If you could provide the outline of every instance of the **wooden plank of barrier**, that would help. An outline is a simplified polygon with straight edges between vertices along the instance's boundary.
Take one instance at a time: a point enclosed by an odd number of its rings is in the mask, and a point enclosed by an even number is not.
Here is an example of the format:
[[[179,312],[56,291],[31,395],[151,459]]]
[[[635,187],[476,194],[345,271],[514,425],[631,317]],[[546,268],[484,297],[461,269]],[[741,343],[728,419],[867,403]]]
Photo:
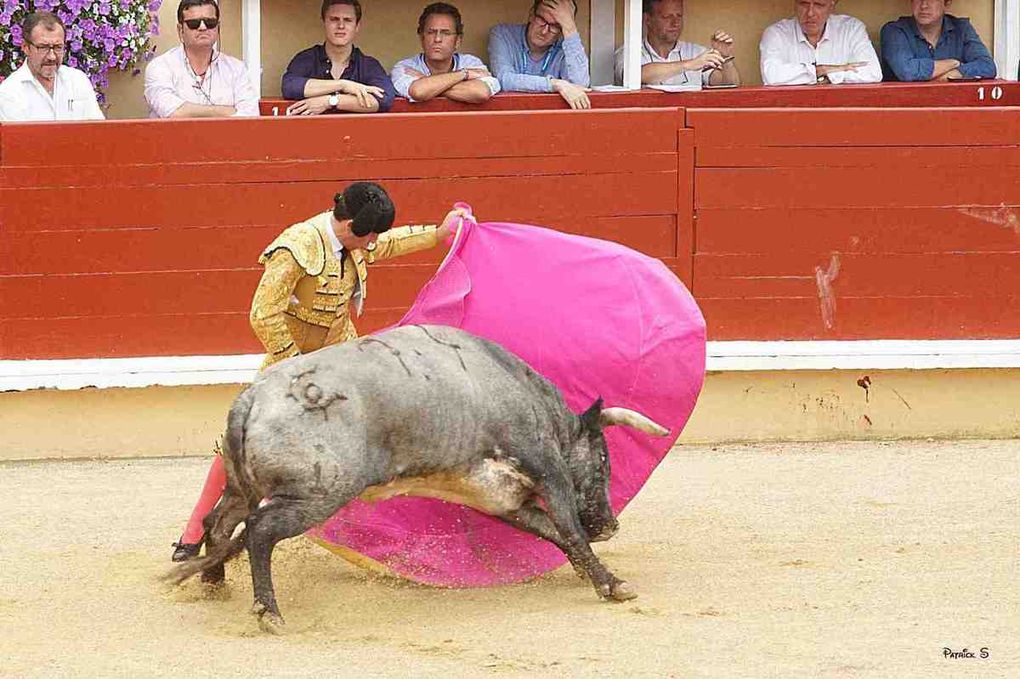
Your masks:
[[[30,317],[37,319],[122,315],[141,316],[161,314],[201,314],[234,312],[248,309],[261,271],[252,269],[129,273],[53,275],[0,278],[0,318],[13,319]],[[407,307],[414,300],[414,295],[434,273],[436,266],[387,264],[376,266],[368,286],[370,304],[383,307]],[[47,300],[48,304],[26,307],[24,300]],[[160,294],[171,290],[173,294]]]
[[[695,128],[698,146],[806,147],[815,146],[841,147],[848,146],[996,146],[1020,144],[1020,109],[997,107],[993,108],[952,108],[932,110],[906,109],[692,109],[687,112],[688,126]]]
[[[630,111],[542,111],[526,113],[469,113],[330,116],[269,119],[122,121],[71,123],[74,134],[55,134],[51,126],[13,124],[0,141],[5,166],[86,166],[172,164],[190,165],[206,162],[259,162],[333,160],[340,158],[375,159],[445,159],[491,157],[544,157],[554,155],[587,155],[594,152],[653,152],[675,148],[676,108]]]
[[[828,167],[799,168],[697,168],[695,174],[695,204],[697,208],[746,208],[923,207],[981,206],[1020,203],[1020,181],[1009,172],[983,172],[978,178],[965,167],[948,167],[938,172],[929,170],[907,173],[899,169]]]
[[[328,207],[338,184],[330,180],[292,183],[124,187],[112,193],[101,187],[3,191],[0,218],[11,231],[65,229],[70,214],[78,228],[201,227],[227,223],[254,224],[287,224],[308,217]],[[396,217],[402,222],[438,220],[457,199],[469,202],[484,219],[505,219],[518,222],[520,213],[546,216],[547,222],[580,216],[655,215],[676,214],[676,172],[645,171],[621,175],[609,174],[593,175],[472,177],[441,181],[420,179],[386,181],[386,187],[400,211]],[[112,201],[116,201],[116,210],[109,209]]]
[[[919,175],[932,168],[949,169],[965,167],[972,171],[986,171],[1010,168],[1020,170],[1020,146],[946,146],[830,147],[698,146],[697,151],[697,167],[703,168],[777,168],[852,167],[894,169]]]
[[[1008,291],[1020,291],[1020,252],[915,253],[911,254],[844,253],[818,254],[777,248],[774,252],[762,254],[695,255],[698,295],[708,297],[757,298],[811,296],[819,292],[818,275],[827,276],[830,288],[840,295],[856,297],[918,297],[958,295],[978,298],[983,295],[993,297]]]
[[[1016,309],[1020,304],[1020,296],[1004,294],[996,298],[951,295],[927,298],[882,296],[865,298],[836,295],[830,315],[831,325],[827,325],[819,296],[787,298],[721,298],[698,296],[699,305],[706,319],[710,340],[799,340],[942,339],[1009,339],[1017,337],[1018,328],[1015,322],[1003,316],[1003,309]]]
[[[0,251],[9,254],[0,260],[0,275],[81,274],[128,272],[192,271],[256,268],[259,254],[287,224],[271,225],[229,225],[201,228],[160,228],[0,233]],[[600,217],[559,221],[554,226],[560,231],[613,240],[655,257],[675,257],[676,218],[672,215],[639,216]],[[403,264],[439,264],[446,252],[444,246],[402,257],[393,261]]]
[[[1016,252],[1020,235],[1020,205],[1015,205],[965,206],[935,208],[884,207],[806,209],[802,208],[703,208],[698,211],[698,252],[704,254],[795,252],[809,252],[823,255],[832,251],[855,253]]]
[[[74,317],[47,319],[9,319],[0,325],[0,350],[4,359],[33,359],[108,358],[138,356],[224,355],[261,353],[265,350],[250,330],[247,311],[210,314],[158,314],[143,316]],[[355,321],[359,333],[364,334],[396,323],[406,312],[406,308],[381,308],[374,305]]]
[[[360,180],[370,177],[378,181],[421,178],[433,179],[496,176],[625,173],[633,171],[674,171],[676,161],[676,149],[664,146],[662,150],[649,153],[591,153],[587,155],[559,155],[544,157],[526,157],[390,160],[343,159],[265,162],[215,162],[188,164],[162,164],[103,166],[14,167],[5,170],[5,189],[78,188],[144,186],[195,185],[198,178],[207,178],[203,186],[217,187],[225,184],[287,182],[327,180],[339,183]]]

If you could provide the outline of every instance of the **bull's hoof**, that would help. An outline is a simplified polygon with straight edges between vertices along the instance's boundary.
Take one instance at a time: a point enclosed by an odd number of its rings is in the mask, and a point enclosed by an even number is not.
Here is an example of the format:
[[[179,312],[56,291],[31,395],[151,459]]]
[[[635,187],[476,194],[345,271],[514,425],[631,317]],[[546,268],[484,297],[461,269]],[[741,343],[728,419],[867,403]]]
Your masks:
[[[285,624],[281,615],[270,610],[268,606],[259,601],[255,601],[250,612],[258,618],[259,627],[262,631],[271,634],[278,635],[283,633]]]
[[[267,634],[280,635],[285,631],[285,624],[281,615],[268,611],[260,616],[258,621],[260,629]]]
[[[614,582],[602,585],[599,589],[599,596],[605,600],[620,602],[631,600],[637,598],[638,594],[633,586],[626,582],[618,580]]]
[[[615,601],[626,601],[634,599],[638,597],[638,595],[635,588],[627,582],[623,581],[619,581],[614,583],[611,590],[611,598]]]

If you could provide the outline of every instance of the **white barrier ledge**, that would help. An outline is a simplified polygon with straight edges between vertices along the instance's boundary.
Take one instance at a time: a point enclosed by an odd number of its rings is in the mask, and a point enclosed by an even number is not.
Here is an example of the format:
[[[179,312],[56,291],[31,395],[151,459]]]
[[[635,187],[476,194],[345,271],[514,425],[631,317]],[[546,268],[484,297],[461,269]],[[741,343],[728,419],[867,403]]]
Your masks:
[[[923,340],[807,341],[744,341],[708,342],[706,368],[711,371],[855,370],[1020,368],[1020,340]],[[48,360],[0,360],[0,391],[21,391],[35,389],[60,389],[237,384],[251,382],[262,360],[263,354],[242,355]]]

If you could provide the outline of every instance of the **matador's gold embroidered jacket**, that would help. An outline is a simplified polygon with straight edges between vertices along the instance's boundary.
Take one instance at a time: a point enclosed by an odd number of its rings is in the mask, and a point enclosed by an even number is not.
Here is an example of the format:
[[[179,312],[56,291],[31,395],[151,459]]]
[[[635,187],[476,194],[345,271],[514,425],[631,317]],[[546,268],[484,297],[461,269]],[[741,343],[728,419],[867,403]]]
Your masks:
[[[397,227],[381,234],[372,247],[348,251],[342,262],[335,254],[328,234],[331,212],[324,212],[306,221],[290,226],[265,249],[259,259],[265,270],[253,297],[250,315],[251,327],[268,352],[262,368],[285,358],[358,337],[349,308],[354,304],[358,315],[367,296],[367,265],[380,260],[435,247],[438,242],[435,225]]]

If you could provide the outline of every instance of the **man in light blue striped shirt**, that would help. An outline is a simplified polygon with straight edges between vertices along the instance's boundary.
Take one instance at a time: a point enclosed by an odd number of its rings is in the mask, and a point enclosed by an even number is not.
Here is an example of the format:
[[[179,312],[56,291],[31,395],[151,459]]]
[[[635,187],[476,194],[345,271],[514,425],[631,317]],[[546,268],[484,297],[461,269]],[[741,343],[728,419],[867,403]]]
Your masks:
[[[574,0],[534,0],[526,24],[500,24],[491,29],[489,41],[489,57],[492,70],[504,91],[535,92],[558,92],[573,110],[591,108],[586,92],[590,84],[589,62],[575,23],[577,7]]]
[[[491,74],[483,62],[475,55],[457,53],[462,41],[463,23],[459,10],[452,5],[441,1],[426,6],[419,18],[417,33],[420,37],[423,52],[418,55],[399,61],[391,70],[391,79],[398,94],[412,101],[426,101],[439,96],[466,103],[482,103],[500,90],[499,82]]]

